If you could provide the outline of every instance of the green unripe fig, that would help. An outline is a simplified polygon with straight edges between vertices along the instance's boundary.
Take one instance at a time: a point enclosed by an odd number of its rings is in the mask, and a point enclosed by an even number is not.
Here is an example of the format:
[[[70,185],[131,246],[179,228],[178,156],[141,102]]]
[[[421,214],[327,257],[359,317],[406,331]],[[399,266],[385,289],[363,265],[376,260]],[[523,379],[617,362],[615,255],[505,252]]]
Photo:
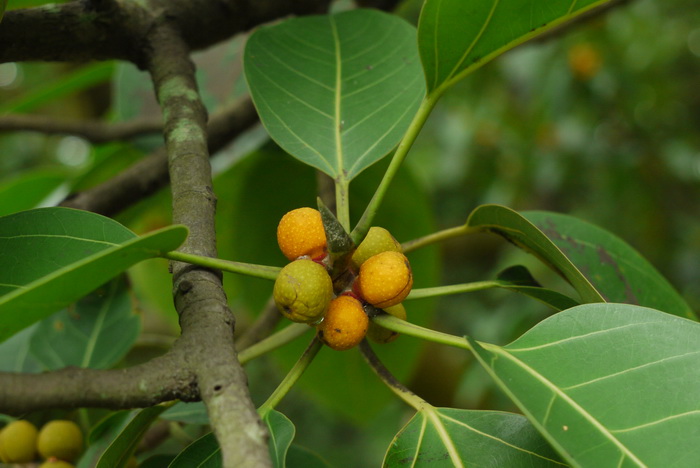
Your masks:
[[[66,461],[71,462],[78,458],[83,449],[83,435],[81,430],[74,422],[67,420],[53,420],[43,426],[38,435],[37,446],[39,452],[45,459],[56,458]]]
[[[331,279],[325,267],[311,260],[301,258],[290,263],[281,270],[275,282],[273,293],[274,300],[279,311],[292,321],[312,324],[317,322],[323,318],[324,313],[333,297],[333,288]]]
[[[385,229],[377,226],[370,228],[365,238],[356,249],[351,258],[351,264],[355,271],[359,271],[361,264],[371,257],[382,252],[389,251],[402,252],[401,244]]]
[[[400,335],[396,332],[382,327],[375,323],[370,321],[367,337],[371,340],[377,343],[384,344],[388,343],[396,339]],[[402,303],[382,309],[387,313],[392,315],[402,320],[406,320],[407,316],[405,308]]]
[[[37,430],[33,424],[24,420],[19,420],[9,423],[0,433],[0,456],[5,463],[26,463],[34,460],[36,452]]]
[[[39,466],[39,468],[75,468],[75,466],[65,461],[54,458],[53,458],[46,461]]]

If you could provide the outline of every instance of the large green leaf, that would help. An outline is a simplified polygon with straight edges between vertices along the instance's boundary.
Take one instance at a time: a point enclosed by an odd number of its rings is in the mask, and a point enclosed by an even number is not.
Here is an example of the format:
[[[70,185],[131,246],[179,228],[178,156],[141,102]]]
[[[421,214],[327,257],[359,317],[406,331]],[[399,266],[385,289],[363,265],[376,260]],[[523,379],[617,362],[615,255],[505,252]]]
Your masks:
[[[35,170],[15,177],[0,184],[0,217],[24,210],[28,210],[34,208],[63,183],[67,181],[69,177],[69,172],[60,170]]]
[[[209,419],[205,404],[200,401],[198,402],[178,402],[162,414],[160,418],[169,420],[192,424],[209,424]]]
[[[214,433],[208,433],[195,441],[187,447],[170,463],[169,468],[219,468],[223,466],[219,446]]]
[[[31,340],[31,353],[48,369],[58,369],[69,366],[88,368],[109,368],[115,365],[129,350],[138,336],[141,329],[141,319],[134,311],[124,278],[115,279],[82,298],[74,305],[40,322],[38,327]]]
[[[577,290],[583,302],[604,302],[603,298],[589,281],[549,238],[532,223],[520,214],[506,207],[498,205],[482,205],[473,210],[466,223],[467,228],[479,231],[492,232],[498,234],[519,247],[535,255],[558,272]]]
[[[249,38],[244,55],[245,73],[253,100],[263,123],[272,138],[291,155],[341,181],[349,181],[364,169],[384,156],[399,142],[425,94],[416,44],[416,29],[398,17],[373,10],[354,10],[333,15],[296,18],[259,29]]]
[[[24,372],[28,373],[41,371],[42,367],[40,362],[30,354],[30,342],[33,334],[38,324],[23,330],[0,344],[0,372]]]
[[[445,89],[476,69],[504,52],[609,0],[549,0],[545,2],[538,0],[497,0],[475,1],[453,0],[426,0],[420,16],[418,31],[419,48],[429,94],[440,88]]]
[[[113,220],[93,213],[63,208],[44,208],[19,213],[0,218],[0,251],[2,255],[0,273],[0,342],[22,329],[79,299],[135,263],[175,249],[183,242],[188,230],[182,226],[173,226],[139,237]]]
[[[565,467],[554,450],[529,422],[526,418],[520,415],[491,411],[475,411],[427,406],[424,410],[420,411],[404,426],[391,443],[384,460],[384,467],[468,467],[473,466],[499,468],[538,467]]]
[[[548,212],[522,212],[526,218],[539,227],[578,268],[604,297],[609,302],[630,303],[649,307],[680,316],[696,319],[696,316],[686,302],[661,274],[643,257],[633,248],[621,239],[607,231],[589,223],[571,216]]]
[[[624,304],[585,304],[557,314],[543,321],[514,342],[504,347],[482,344],[468,339],[478,360],[551,444],[573,465],[582,467],[625,466],[700,466],[700,324],[652,309]]]
[[[285,468],[287,453],[291,445],[295,435],[295,426],[287,417],[278,411],[272,410],[265,415],[264,421],[267,425],[270,433],[269,449],[274,468]]]
[[[137,411],[129,422],[120,432],[104,452],[97,463],[96,468],[122,468],[126,466],[136,447],[147,430],[163,411],[167,409],[167,405],[158,405]]]
[[[1,22],[7,5],[7,0],[0,0],[0,20]]]

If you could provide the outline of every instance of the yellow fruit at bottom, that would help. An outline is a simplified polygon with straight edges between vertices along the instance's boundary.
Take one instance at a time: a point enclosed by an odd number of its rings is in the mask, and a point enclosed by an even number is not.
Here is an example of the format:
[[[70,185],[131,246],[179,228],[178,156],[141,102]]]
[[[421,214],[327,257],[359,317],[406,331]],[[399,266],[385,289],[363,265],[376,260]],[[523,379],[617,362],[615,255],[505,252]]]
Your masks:
[[[402,302],[410,292],[413,284],[412,273],[408,259],[401,253],[392,251],[386,251],[373,256],[363,263],[354,285],[355,292],[367,302],[378,308],[385,308]]]
[[[278,244],[282,252],[290,261],[302,256],[306,255],[314,259],[325,255],[327,245],[326,236],[320,212],[312,208],[304,207],[290,211],[283,216],[278,225],[277,232],[277,236]]]
[[[397,332],[384,328],[374,322],[370,321],[367,337],[374,342],[384,344],[388,343],[396,339],[399,335]],[[406,320],[407,318],[405,307],[401,303],[393,306],[382,309],[387,313],[396,317],[402,320]]]
[[[76,468],[72,464],[62,460],[56,459],[55,458],[46,461],[39,466],[39,468]]]
[[[53,420],[43,426],[38,435],[37,446],[39,452],[44,458],[49,459],[53,457],[66,461],[73,461],[79,456],[83,449],[83,435],[81,430],[74,422],[67,420]]]
[[[30,421],[20,420],[10,422],[0,433],[0,455],[4,463],[24,463],[33,461],[36,453],[37,429]]]
[[[371,227],[364,239],[357,248],[351,258],[352,267],[357,271],[364,262],[373,256],[382,252],[389,251],[402,252],[401,244],[385,229],[380,227]]]
[[[367,332],[369,324],[369,320],[360,301],[348,295],[341,295],[333,300],[330,304],[323,321],[318,327],[320,339],[327,345],[335,350],[348,350],[359,344],[365,336]]]
[[[281,270],[275,282],[273,290],[273,296],[279,311],[292,321],[306,323],[315,323],[321,319],[333,296],[333,287],[331,279],[325,268],[312,260],[300,259],[290,263]]]

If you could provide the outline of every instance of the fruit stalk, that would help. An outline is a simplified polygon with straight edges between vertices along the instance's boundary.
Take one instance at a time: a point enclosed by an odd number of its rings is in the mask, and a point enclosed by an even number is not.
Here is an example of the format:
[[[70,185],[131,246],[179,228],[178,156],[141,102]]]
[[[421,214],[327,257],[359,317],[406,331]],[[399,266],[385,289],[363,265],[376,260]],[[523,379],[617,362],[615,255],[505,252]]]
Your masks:
[[[258,408],[258,413],[263,420],[268,413],[276,407],[276,406],[289,391],[311,363],[322,346],[322,342],[315,335],[311,342],[303,354],[295,364],[279,385],[266,401]]]

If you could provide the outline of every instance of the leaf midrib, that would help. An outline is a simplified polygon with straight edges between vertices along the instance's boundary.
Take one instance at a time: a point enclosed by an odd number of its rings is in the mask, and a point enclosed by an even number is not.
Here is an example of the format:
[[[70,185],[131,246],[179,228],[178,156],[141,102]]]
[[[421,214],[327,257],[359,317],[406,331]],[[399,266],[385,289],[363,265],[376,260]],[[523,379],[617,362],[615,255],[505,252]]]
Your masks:
[[[606,438],[612,442],[626,456],[640,467],[647,466],[640,460],[601,423],[552,382],[527,364],[509,353],[503,348],[485,343],[481,343],[482,347],[497,356],[501,356],[513,362],[541,383],[556,395],[561,398],[582,416]],[[543,425],[542,430],[547,430]]]

